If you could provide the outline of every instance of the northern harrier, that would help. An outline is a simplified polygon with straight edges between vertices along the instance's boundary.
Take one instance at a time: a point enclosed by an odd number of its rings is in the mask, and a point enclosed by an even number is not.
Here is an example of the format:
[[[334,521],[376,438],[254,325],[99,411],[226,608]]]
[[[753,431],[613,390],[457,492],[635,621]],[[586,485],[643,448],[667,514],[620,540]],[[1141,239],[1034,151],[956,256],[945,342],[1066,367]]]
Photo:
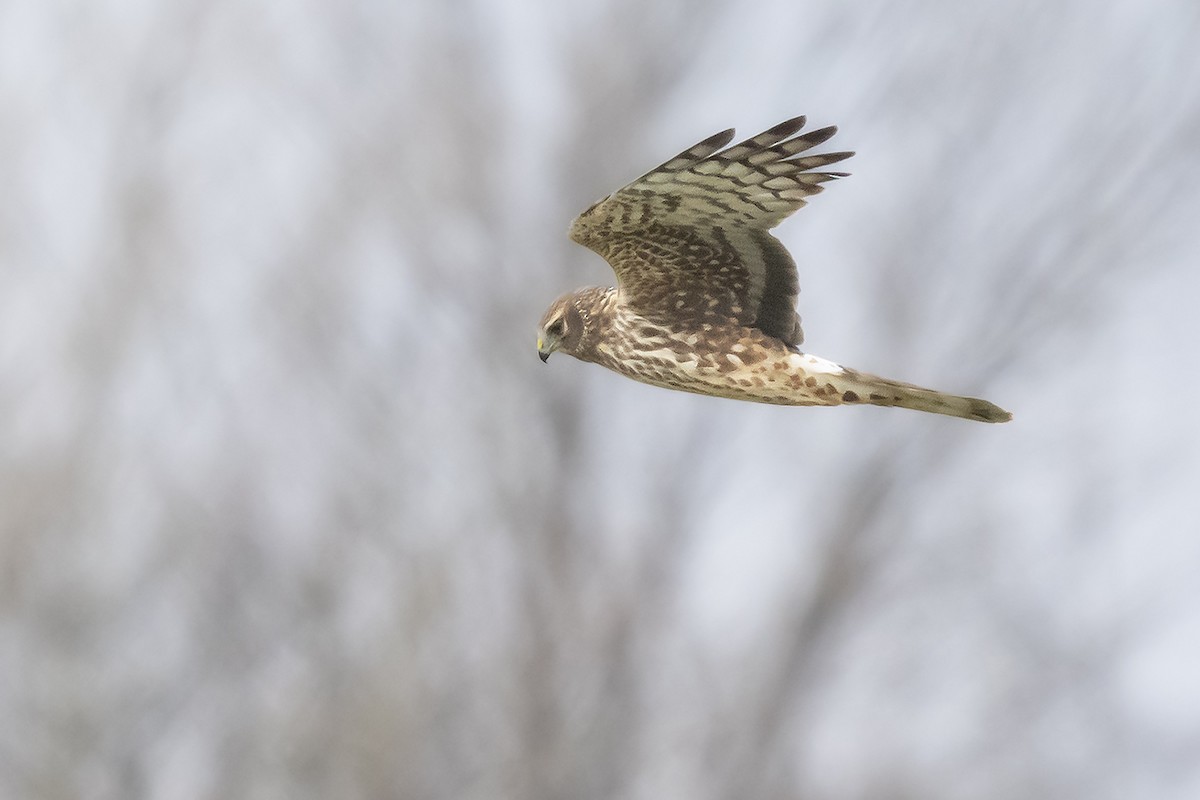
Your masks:
[[[794,305],[799,291],[796,266],[788,251],[769,231],[800,207],[827,182],[848,173],[814,171],[851,157],[851,151],[800,156],[835,135],[835,126],[798,135],[806,122],[802,115],[724,150],[735,134],[732,128],[700,142],[587,209],[571,223],[570,237],[605,258],[617,275],[617,288],[588,287],[556,299],[542,318],[537,346],[543,362],[556,350],[605,366],[631,378],[661,387],[735,399],[785,405],[867,404],[900,407],[988,422],[1007,422],[1012,414],[985,400],[951,395],[860,372],[798,350],[804,338]]]

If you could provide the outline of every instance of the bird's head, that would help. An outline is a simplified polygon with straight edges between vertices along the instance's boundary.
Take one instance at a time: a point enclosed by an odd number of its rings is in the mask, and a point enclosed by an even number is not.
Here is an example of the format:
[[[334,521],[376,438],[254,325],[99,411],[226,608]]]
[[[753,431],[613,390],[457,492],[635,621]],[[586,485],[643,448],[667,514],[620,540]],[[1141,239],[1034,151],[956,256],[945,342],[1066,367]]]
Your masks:
[[[583,289],[560,297],[552,303],[545,313],[540,323],[537,344],[538,353],[543,363],[547,361],[551,353],[561,351],[581,358],[589,324],[589,313],[593,294],[603,290]]]

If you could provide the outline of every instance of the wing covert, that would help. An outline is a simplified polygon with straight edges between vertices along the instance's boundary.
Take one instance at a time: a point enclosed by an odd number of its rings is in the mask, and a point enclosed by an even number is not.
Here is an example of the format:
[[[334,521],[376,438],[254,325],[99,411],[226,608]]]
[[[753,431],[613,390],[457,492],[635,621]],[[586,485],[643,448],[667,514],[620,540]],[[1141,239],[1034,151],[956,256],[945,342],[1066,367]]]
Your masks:
[[[785,247],[768,231],[797,210],[828,181],[848,174],[820,169],[850,157],[851,152],[802,155],[832,137],[837,129],[831,126],[800,134],[806,119],[799,116],[727,148],[735,133],[732,129],[714,135],[680,153],[583,212],[571,223],[570,238],[603,256],[615,271],[623,300],[644,314],[705,317],[725,316],[796,346],[803,340],[794,304],[799,290],[795,264]]]

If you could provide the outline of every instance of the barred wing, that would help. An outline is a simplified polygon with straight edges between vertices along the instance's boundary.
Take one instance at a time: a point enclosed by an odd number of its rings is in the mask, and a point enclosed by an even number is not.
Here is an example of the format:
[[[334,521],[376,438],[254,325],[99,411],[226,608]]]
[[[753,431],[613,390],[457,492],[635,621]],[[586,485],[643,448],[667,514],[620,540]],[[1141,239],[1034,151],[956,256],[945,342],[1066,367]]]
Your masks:
[[[798,135],[806,121],[801,115],[722,151],[735,135],[732,129],[719,133],[684,151],[588,209],[571,223],[570,237],[606,258],[616,274],[623,300],[644,315],[702,323],[705,319],[730,318],[794,345],[802,343],[802,333],[794,305],[799,291],[795,262],[780,242],[768,232],[823,188],[820,184],[848,173],[812,171],[851,157],[851,151],[803,156],[799,155],[834,136],[835,126]]]

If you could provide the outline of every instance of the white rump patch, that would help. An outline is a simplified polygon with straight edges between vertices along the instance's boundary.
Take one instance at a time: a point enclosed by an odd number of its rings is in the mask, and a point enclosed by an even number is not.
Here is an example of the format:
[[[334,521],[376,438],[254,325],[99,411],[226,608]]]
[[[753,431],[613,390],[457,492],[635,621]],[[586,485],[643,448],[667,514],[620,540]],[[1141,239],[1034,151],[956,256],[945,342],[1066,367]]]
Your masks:
[[[803,353],[792,353],[788,359],[789,365],[809,373],[817,373],[837,375],[845,373],[843,367],[835,363],[811,354]]]

